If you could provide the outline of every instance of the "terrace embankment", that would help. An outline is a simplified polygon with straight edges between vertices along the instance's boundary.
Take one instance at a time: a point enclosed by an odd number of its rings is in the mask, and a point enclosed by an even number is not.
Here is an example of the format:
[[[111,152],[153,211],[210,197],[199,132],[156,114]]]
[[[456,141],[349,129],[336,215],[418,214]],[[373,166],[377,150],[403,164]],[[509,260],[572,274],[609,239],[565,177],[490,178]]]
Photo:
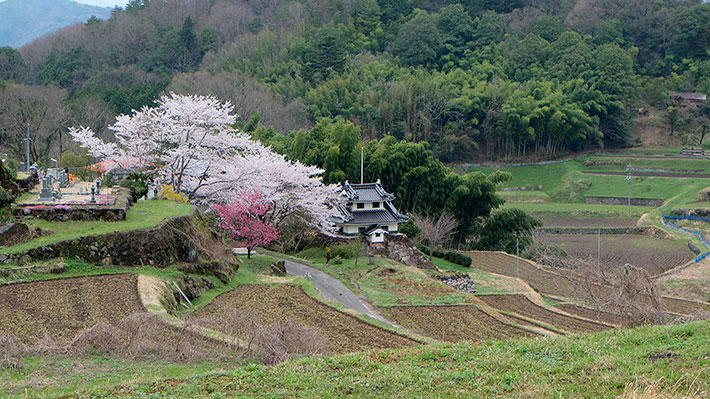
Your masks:
[[[22,263],[47,260],[59,257],[76,258],[91,264],[100,264],[108,262],[114,265],[154,265],[160,267],[180,262],[214,261],[229,256],[227,249],[221,243],[221,237],[210,228],[206,220],[197,213],[191,215],[179,216],[165,220],[157,226],[150,228],[115,232],[98,235],[91,235],[62,241],[14,253],[0,254],[0,262],[11,263]]]

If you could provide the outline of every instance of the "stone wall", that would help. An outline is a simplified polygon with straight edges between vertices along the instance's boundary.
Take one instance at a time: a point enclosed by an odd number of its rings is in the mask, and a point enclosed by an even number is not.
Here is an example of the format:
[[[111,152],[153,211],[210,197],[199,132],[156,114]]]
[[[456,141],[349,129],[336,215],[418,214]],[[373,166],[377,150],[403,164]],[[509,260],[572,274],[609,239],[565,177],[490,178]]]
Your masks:
[[[113,207],[82,205],[75,206],[51,205],[25,207],[18,205],[13,208],[13,216],[18,219],[23,218],[38,218],[55,222],[63,222],[73,220],[79,221],[98,220],[109,222],[125,220],[127,215],[128,204],[124,202],[123,206]]]
[[[436,269],[435,265],[412,244],[407,236],[400,234],[392,234],[387,236],[386,242],[379,244],[369,244],[367,248],[368,255],[376,255],[388,258],[407,265],[427,269]]]
[[[80,259],[90,264],[137,266],[144,265],[152,265],[163,267],[179,262],[213,262],[219,254],[214,254],[210,248],[222,248],[219,235],[211,230],[206,221],[199,214],[169,218],[157,226],[152,228],[110,233],[101,235],[83,237],[59,242],[13,254],[0,254],[0,262],[9,263],[27,263],[35,260],[40,261],[61,257]]]
[[[628,197],[613,197],[591,196],[585,196],[585,202],[588,204],[620,205],[627,205],[629,201]],[[664,205],[664,199],[644,198],[631,198],[631,205],[640,206],[647,206],[658,207]]]
[[[0,187],[10,194],[14,198],[18,197],[21,193],[20,187],[18,185],[15,179],[0,161]]]
[[[33,170],[29,176],[23,179],[18,179],[16,182],[20,188],[21,192],[29,192],[40,183],[39,175],[36,170]]]
[[[51,203],[26,205],[18,204],[14,205],[12,211],[14,217],[18,219],[27,218],[38,218],[54,222],[99,220],[109,222],[113,222],[125,220],[127,216],[127,212],[130,208],[132,204],[132,198],[129,189],[122,188],[116,193],[117,197],[114,205],[101,205],[93,204],[69,205]]]

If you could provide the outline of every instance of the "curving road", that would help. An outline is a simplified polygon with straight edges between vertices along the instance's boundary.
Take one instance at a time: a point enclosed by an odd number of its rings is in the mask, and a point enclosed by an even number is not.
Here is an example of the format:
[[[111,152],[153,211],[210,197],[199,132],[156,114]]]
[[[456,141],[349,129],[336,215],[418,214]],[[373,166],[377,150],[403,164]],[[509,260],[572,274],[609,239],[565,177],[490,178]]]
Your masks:
[[[386,319],[377,313],[371,305],[367,302],[365,298],[357,295],[348,288],[339,280],[322,271],[306,265],[288,260],[284,259],[287,273],[296,276],[309,276],[320,293],[326,298],[337,302],[346,307],[354,309],[362,313],[396,327],[401,327]]]

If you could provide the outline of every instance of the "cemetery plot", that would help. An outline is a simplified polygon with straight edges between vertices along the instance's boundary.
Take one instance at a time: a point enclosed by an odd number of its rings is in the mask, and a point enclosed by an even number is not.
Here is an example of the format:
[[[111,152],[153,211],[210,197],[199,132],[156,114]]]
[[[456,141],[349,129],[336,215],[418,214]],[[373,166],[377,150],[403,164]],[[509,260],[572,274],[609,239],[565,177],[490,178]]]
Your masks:
[[[60,344],[66,344],[80,331],[91,327],[100,322],[114,324],[135,313],[144,311],[137,292],[137,276],[133,274],[119,274],[100,276],[49,280],[0,286],[0,330],[14,334],[27,343],[35,343],[47,335]]]
[[[610,234],[601,236],[601,264],[603,268],[614,268],[629,264],[646,269],[651,275],[656,275],[692,260],[693,255],[689,250],[673,241],[659,238],[640,235],[620,235]],[[570,256],[581,258],[597,259],[598,238],[596,234],[535,234],[535,240],[548,244],[560,244]]]
[[[638,219],[608,218],[578,218],[548,217],[542,219],[544,227],[596,227],[603,228],[626,227],[635,227]]]
[[[573,333],[599,331],[610,328],[609,326],[567,316],[547,309],[534,303],[522,294],[507,294],[505,295],[482,295],[478,297],[487,304],[497,309],[514,313],[557,327],[565,331]]]
[[[510,338],[533,337],[537,334],[504,323],[484,312],[473,305],[428,305],[426,306],[401,306],[381,307],[377,309],[387,318],[398,324],[427,336],[440,340],[450,342],[468,341],[478,343],[488,340],[496,340]]]
[[[404,336],[377,327],[348,314],[341,312],[310,297],[300,287],[288,285],[241,285],[236,288],[215,298],[210,304],[196,312],[196,318],[218,320],[226,309],[236,309],[245,314],[254,315],[260,324],[267,325],[281,322],[294,321],[304,326],[317,329],[329,345],[333,353],[345,353],[378,348],[400,348],[419,344],[418,342]],[[216,329],[220,329],[220,323],[207,321],[207,326]]]

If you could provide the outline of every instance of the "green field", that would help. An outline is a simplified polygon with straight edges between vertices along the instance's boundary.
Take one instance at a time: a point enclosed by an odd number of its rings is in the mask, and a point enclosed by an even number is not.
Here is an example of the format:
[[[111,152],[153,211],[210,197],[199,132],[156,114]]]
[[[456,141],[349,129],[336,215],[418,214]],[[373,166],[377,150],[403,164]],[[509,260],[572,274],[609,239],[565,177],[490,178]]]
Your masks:
[[[643,396],[650,398],[701,398],[710,396],[710,354],[707,343],[710,338],[710,322],[695,322],[689,324],[612,330],[599,333],[550,338],[492,341],[476,346],[466,344],[426,346],[412,349],[382,350],[332,357],[310,357],[287,362],[271,367],[254,364],[235,368],[222,364],[181,365],[111,359],[98,356],[78,358],[32,358],[24,369],[0,371],[0,385],[10,381],[40,379],[53,383],[40,390],[23,391],[20,397],[27,398],[149,398],[158,399],[250,397],[286,398],[414,398],[425,397],[448,398],[474,397],[527,398],[613,398],[645,391],[652,386],[659,396]]]
[[[514,194],[507,192],[506,196],[535,197],[544,200],[543,192],[554,202],[583,202],[583,196],[607,196],[626,197],[628,193],[628,183],[625,176],[597,175],[582,173],[586,171],[625,171],[626,163],[638,168],[657,168],[698,170],[702,173],[710,173],[710,161],[703,159],[695,160],[681,159],[612,158],[587,156],[575,160],[546,165],[521,166],[517,167],[470,167],[468,171],[479,171],[487,173],[497,170],[510,172],[513,176],[511,180],[505,183],[504,187],[542,186],[542,192],[521,192]],[[635,198],[661,198],[667,200],[676,195],[679,184],[685,187],[693,187],[696,192],[703,188],[710,186],[710,178],[643,177],[633,177],[631,183],[631,196]],[[622,166],[606,165],[584,166],[586,160],[622,161]],[[687,201],[694,201],[697,196],[687,197]]]
[[[32,239],[29,242],[8,247],[0,247],[0,253],[13,253],[50,244],[61,241],[91,235],[97,235],[120,231],[125,231],[152,227],[156,226],[166,219],[172,217],[189,214],[192,210],[192,206],[188,204],[180,204],[173,201],[163,200],[150,200],[148,201],[140,201],[130,208],[124,221],[113,222],[97,221],[81,221],[51,222],[39,219],[34,219],[25,222],[44,230],[48,230],[54,233]]]

